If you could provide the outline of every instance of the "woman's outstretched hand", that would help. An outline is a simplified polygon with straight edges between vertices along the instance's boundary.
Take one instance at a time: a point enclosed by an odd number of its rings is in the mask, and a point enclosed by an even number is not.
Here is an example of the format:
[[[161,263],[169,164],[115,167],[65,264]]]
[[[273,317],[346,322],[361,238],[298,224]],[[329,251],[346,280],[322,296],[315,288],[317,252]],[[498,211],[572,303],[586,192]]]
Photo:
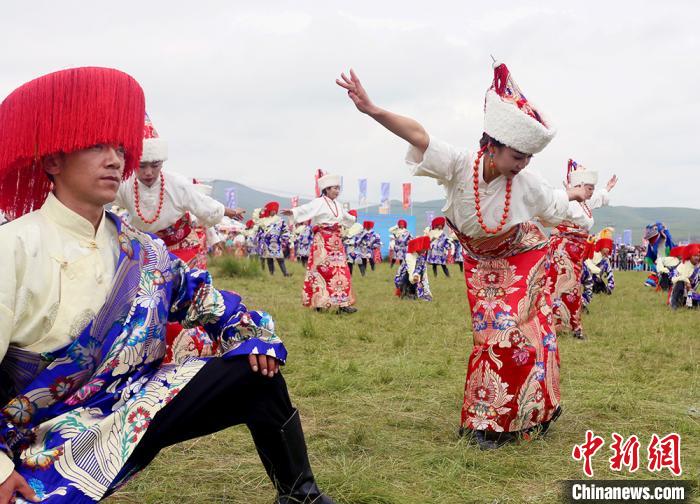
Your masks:
[[[370,115],[377,109],[371,101],[366,91],[354,71],[350,68],[350,77],[348,78],[345,73],[341,73],[341,79],[336,79],[336,83],[341,87],[347,90],[348,95],[360,112]]]

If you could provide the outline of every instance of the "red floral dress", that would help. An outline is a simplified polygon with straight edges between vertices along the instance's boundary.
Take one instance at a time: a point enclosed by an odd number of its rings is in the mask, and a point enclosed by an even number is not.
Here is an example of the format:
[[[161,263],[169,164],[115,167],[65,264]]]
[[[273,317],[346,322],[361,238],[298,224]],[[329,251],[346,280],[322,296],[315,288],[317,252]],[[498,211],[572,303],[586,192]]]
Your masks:
[[[547,286],[548,240],[534,224],[527,222],[515,227],[507,235],[477,239],[467,237],[455,229],[456,234],[464,248],[464,269],[473,327],[473,345],[469,358],[461,420],[461,424],[465,429],[504,432],[521,431],[551,420],[560,403],[559,374],[559,359],[556,335],[552,327],[551,301]]]
[[[314,234],[303,287],[302,298],[302,305],[317,308],[344,307],[353,305],[355,301],[355,296],[352,290],[351,279],[339,224],[329,226],[314,226]]]

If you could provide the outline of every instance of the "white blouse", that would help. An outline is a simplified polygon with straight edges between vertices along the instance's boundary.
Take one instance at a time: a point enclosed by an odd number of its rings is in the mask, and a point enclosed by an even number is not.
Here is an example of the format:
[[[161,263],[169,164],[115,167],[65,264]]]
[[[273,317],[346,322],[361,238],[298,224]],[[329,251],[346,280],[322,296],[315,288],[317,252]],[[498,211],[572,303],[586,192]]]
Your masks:
[[[162,209],[158,219],[151,224],[147,224],[139,217],[135,207],[135,200],[134,185],[138,183],[139,197],[139,208],[146,219],[153,219],[158,209],[160,190],[160,177],[150,188],[139,181],[137,175],[133,176],[121,184],[114,203],[129,212],[132,224],[138,229],[148,232],[153,233],[163,230],[176,223],[187,212],[191,213],[203,227],[212,227],[220,222],[224,215],[225,205],[198,191],[190,180],[178,174],[162,171],[165,184]]]
[[[40,210],[30,213],[0,227],[0,255],[4,260],[4,267],[0,279],[0,362],[4,357],[10,343],[26,350],[38,353],[57,350],[72,342],[101,309],[111,289],[119,252],[116,225],[104,214],[96,232],[91,223],[65,206],[51,193]],[[11,474],[14,464],[4,453],[0,453],[0,484]]]
[[[588,216],[584,210],[582,204],[576,201],[570,201],[566,219],[581,228],[590,231],[594,224],[594,219]],[[592,210],[608,205],[610,200],[609,192],[605,189],[596,190],[590,200],[585,203],[591,211]]]
[[[328,225],[339,224],[345,227],[349,227],[356,222],[356,218],[345,210],[338,200],[334,200],[321,196],[305,204],[292,209],[294,222],[303,222],[311,219],[311,225]]]
[[[478,238],[490,236],[481,227],[476,216],[473,182],[473,165],[476,157],[474,153],[458,150],[452,146],[431,136],[427,150],[422,155],[419,149],[410,145],[406,158],[412,175],[432,177],[445,188],[446,200],[441,212],[464,234],[471,237]],[[502,232],[503,234],[516,225],[539,217],[549,222],[559,223],[566,218],[569,205],[568,196],[563,189],[555,189],[533,170],[526,168],[513,178],[509,214]],[[498,227],[503,213],[506,190],[506,179],[503,175],[488,183],[484,182],[480,167],[479,186],[481,210],[485,225],[491,228]]]

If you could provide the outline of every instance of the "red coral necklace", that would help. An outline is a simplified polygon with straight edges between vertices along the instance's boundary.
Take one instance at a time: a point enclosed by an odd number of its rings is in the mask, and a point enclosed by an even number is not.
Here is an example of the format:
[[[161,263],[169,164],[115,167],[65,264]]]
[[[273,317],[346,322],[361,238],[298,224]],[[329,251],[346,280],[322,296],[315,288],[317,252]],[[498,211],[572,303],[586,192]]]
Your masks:
[[[146,219],[143,214],[140,208],[139,181],[138,179],[135,180],[134,187],[134,192],[135,208],[138,215],[141,220],[146,224],[151,224],[157,221],[160,215],[163,206],[164,196],[164,185],[165,187],[164,177],[162,171],[161,171],[159,176],[160,180],[160,184],[159,199],[158,207],[154,216],[152,219]]]
[[[512,187],[512,178],[508,178],[506,185],[506,191],[504,209],[499,225],[494,229],[485,225],[480,206],[479,181],[479,168],[480,162],[488,146],[487,145],[483,147],[479,151],[473,167],[473,182],[475,201],[475,206],[477,219],[483,231],[489,234],[498,234],[506,224],[509,213]]]

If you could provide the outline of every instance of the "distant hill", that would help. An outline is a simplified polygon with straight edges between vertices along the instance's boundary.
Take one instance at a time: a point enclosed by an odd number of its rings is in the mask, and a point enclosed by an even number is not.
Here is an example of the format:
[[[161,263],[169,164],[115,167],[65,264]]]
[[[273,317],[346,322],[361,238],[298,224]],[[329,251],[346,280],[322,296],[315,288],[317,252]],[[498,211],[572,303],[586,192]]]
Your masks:
[[[606,226],[613,226],[616,230],[616,234],[621,234],[624,229],[632,230],[633,243],[640,243],[645,226],[650,223],[659,220],[665,223],[669,228],[675,240],[680,241],[700,241],[700,210],[687,208],[663,207],[642,207],[612,206],[598,209],[593,212],[596,220],[595,232]],[[213,186],[213,197],[224,203],[226,199],[226,189],[230,187],[236,187],[237,206],[247,209],[249,216],[253,209],[261,207],[270,200],[279,201],[282,207],[292,206],[290,197],[276,195],[259,191],[238,183],[224,180],[213,180],[206,182]],[[421,202],[414,202],[413,213],[417,218],[419,224],[423,225],[426,212],[432,212],[439,216],[444,200],[432,200]],[[391,200],[391,213],[401,213],[402,209],[400,201]],[[372,205],[363,210],[369,213],[378,213],[378,205]],[[300,204],[309,200],[301,199]]]

